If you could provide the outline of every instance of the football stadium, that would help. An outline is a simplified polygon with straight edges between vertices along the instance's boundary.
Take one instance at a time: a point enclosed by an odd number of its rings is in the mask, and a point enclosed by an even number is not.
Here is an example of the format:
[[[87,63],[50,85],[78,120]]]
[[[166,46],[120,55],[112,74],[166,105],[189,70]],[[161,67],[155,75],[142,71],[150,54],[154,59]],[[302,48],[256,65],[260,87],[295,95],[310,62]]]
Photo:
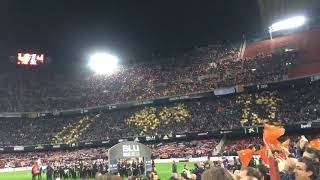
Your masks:
[[[311,0],[306,3],[296,0],[260,0],[244,2],[236,1],[170,2],[172,3],[143,1],[136,3],[129,1],[124,3],[89,1],[80,0],[76,1],[33,2],[15,1],[1,2],[1,17],[7,26],[0,29],[0,57],[0,159],[0,180],[122,180],[320,180],[320,3],[316,0]]]

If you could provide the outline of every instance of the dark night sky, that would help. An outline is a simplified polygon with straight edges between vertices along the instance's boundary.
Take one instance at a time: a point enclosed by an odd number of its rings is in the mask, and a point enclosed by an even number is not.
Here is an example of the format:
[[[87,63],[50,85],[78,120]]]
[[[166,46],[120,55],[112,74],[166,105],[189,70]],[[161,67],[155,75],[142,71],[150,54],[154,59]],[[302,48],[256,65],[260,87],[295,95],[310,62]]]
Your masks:
[[[1,0],[0,5],[0,58],[7,57],[22,49],[40,50],[46,52],[53,58],[54,62],[77,61],[85,60],[90,53],[99,50],[106,50],[122,57],[147,57],[154,53],[160,53],[164,55],[172,55],[178,52],[184,51],[196,45],[202,45],[212,43],[218,40],[240,40],[243,33],[254,34],[261,32],[259,22],[259,14],[257,5],[254,0],[245,1],[233,0],[213,0],[173,1],[131,0],[125,1],[89,0]]]

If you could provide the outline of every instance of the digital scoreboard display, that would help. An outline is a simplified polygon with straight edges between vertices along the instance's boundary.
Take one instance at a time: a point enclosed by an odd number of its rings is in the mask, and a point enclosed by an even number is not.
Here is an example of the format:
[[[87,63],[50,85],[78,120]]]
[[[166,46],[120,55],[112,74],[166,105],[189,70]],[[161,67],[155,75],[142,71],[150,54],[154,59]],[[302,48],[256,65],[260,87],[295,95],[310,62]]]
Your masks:
[[[20,65],[29,65],[34,66],[39,65],[44,63],[44,54],[38,54],[22,53],[18,53],[17,56],[17,64]]]

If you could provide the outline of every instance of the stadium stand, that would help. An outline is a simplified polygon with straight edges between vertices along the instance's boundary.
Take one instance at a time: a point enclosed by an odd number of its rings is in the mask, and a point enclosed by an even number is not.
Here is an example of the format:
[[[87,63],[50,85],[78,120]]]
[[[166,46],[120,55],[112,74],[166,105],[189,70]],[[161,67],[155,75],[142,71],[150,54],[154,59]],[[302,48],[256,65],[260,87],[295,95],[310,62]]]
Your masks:
[[[247,45],[244,53],[243,58],[253,57],[261,53],[268,54],[273,53],[280,52],[284,50],[289,51],[293,49],[298,49],[303,52],[298,56],[296,61],[297,65],[293,67],[289,70],[288,75],[290,78],[294,78],[302,76],[310,75],[319,73],[319,55],[318,47],[320,46],[319,41],[320,28],[315,27],[307,31],[305,31],[291,34],[284,36],[277,37],[271,40],[270,39],[266,40],[249,43]]]
[[[116,74],[110,76],[81,74],[60,74],[38,70],[27,70],[1,74],[0,83],[6,88],[1,88],[0,107],[1,112],[0,127],[0,137],[1,151],[27,151],[25,152],[0,152],[0,168],[17,167],[29,167],[39,159],[54,166],[55,177],[73,177],[77,171],[80,177],[94,177],[95,172],[105,172],[108,167],[108,146],[131,138],[139,141],[139,137],[145,137],[144,141],[151,149],[153,159],[183,158],[186,160],[197,157],[228,156],[238,155],[239,150],[249,148],[262,149],[263,141],[258,131],[266,123],[302,130],[306,128],[310,139],[318,137],[320,102],[320,80],[319,76],[299,77],[310,74],[301,71],[298,78],[294,72],[301,64],[300,57],[307,57],[303,48],[280,49],[293,42],[300,41],[302,36],[310,37],[304,33],[251,44],[245,50],[245,58],[239,58],[239,46],[222,43],[198,48],[186,54],[154,64],[139,64],[123,66]],[[290,139],[290,154],[300,158],[302,150],[299,146],[299,133],[287,133],[283,139]],[[226,159],[218,163],[231,171],[240,170],[241,161],[236,157],[232,162]],[[138,167],[141,174],[143,165],[138,161],[128,165]],[[128,162],[118,161],[120,171],[127,166]],[[196,134],[194,139],[182,138],[191,134]],[[209,163],[201,166],[208,169]],[[81,143],[88,146],[79,148]],[[307,33],[319,33],[315,30]],[[306,62],[314,62],[318,60],[314,59]],[[312,74],[318,72],[316,67]],[[218,131],[218,135],[210,134]],[[86,175],[80,174],[86,171]],[[55,144],[58,148],[54,149]]]
[[[236,85],[253,84],[265,82],[282,80],[286,78],[290,64],[293,64],[298,52],[291,52],[276,54],[260,54],[255,57],[243,59],[238,59],[238,50],[235,46],[222,44],[217,44],[206,47],[202,47],[180,57],[175,57],[172,61],[168,60],[165,64],[139,64],[122,68],[119,72],[111,76],[80,74],[67,75],[49,72],[29,71],[12,72],[1,76],[0,83],[9,88],[2,89],[1,107],[0,108],[3,112],[28,112],[50,111],[75,108],[91,107],[109,104],[139,100],[143,100],[171,96],[182,95],[212,90],[221,87],[228,87]]]
[[[51,118],[29,119],[22,118],[14,119],[3,119],[0,121],[1,125],[1,131],[0,142],[4,145],[22,145],[60,143],[69,143],[81,141],[107,140],[112,138],[133,137],[141,135],[153,135],[192,132],[202,132],[210,130],[229,129],[234,129],[242,127],[262,125],[264,122],[273,123],[290,124],[309,121],[318,119],[320,109],[319,94],[320,82],[316,81],[306,86],[298,86],[272,91],[265,90],[253,93],[245,93],[186,101],[161,105],[153,105],[138,107],[120,109],[89,115],[78,115],[66,118]]]

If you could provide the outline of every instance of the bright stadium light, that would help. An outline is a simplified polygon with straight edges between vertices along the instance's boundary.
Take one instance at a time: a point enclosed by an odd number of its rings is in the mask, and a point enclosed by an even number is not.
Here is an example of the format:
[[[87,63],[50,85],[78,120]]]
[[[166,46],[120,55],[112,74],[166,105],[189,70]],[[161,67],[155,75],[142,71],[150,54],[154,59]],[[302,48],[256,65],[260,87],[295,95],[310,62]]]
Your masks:
[[[92,55],[90,59],[89,65],[92,70],[99,74],[111,74],[115,72],[117,70],[118,66],[118,58],[115,56],[105,53],[97,53],[93,55]]]
[[[272,39],[272,32],[274,32],[284,30],[296,28],[301,26],[305,24],[307,19],[306,18],[305,16],[296,16],[294,17],[288,18],[288,19],[277,22],[273,24],[269,27],[270,38]]]

